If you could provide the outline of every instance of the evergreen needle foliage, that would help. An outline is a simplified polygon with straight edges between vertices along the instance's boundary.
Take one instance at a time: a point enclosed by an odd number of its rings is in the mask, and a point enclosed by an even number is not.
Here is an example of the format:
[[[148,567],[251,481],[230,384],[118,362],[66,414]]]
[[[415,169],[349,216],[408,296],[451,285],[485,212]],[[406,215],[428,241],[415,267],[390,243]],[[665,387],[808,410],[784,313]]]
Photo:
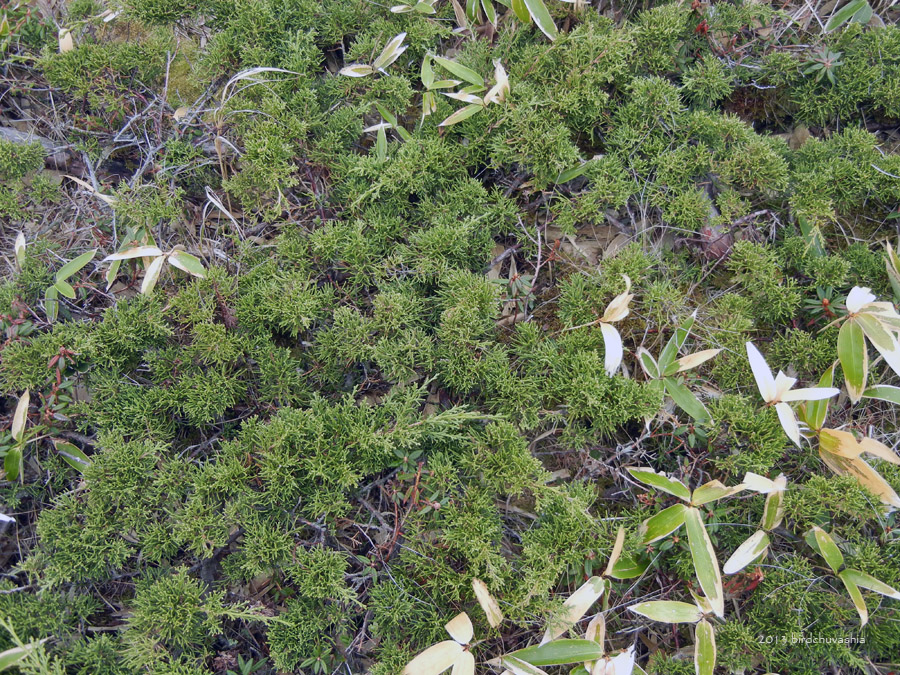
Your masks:
[[[564,2],[560,0],[397,0],[398,4],[345,0],[72,0],[62,3],[8,3],[0,9],[0,249],[0,538],[0,668],[29,675],[247,675],[355,673],[571,673],[844,673],[888,670],[900,651],[897,413],[900,397],[900,272],[895,231],[900,205],[900,33],[898,8],[853,0],[818,18],[802,3]]]

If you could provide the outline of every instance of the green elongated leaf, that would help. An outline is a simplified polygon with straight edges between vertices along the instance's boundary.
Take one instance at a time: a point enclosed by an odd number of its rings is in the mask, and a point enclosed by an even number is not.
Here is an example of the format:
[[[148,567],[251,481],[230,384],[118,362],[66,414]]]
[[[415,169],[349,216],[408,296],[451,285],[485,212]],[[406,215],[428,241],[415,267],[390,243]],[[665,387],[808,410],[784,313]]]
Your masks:
[[[21,445],[16,446],[8,449],[4,461],[4,470],[6,475],[6,479],[10,481],[14,481],[20,476],[23,453],[23,449]]]
[[[96,253],[96,248],[83,254],[65,264],[60,270],[58,270],[55,277],[56,281],[64,281],[80,270],[92,260]]]
[[[880,353],[886,351],[890,352],[895,349],[894,339],[877,319],[875,315],[866,313],[860,313],[854,319],[861,327],[865,336]]]
[[[874,13],[872,6],[867,2],[862,8],[853,15],[851,22],[865,25],[870,21]]]
[[[622,556],[616,562],[609,571],[608,576],[618,580],[623,580],[636,578],[642,575],[646,571],[648,564],[632,558],[628,556]]]
[[[376,59],[372,65],[375,70],[382,70],[396,61],[402,53],[406,50],[407,46],[401,46],[406,36],[406,32],[402,32],[389,41],[381,53]]]
[[[675,360],[679,351],[684,345],[695,321],[695,315],[694,313],[679,325],[661,352],[659,358],[659,366],[661,371],[665,371]]]
[[[591,675],[587,669],[582,665],[572,669],[569,673],[569,675]]]
[[[50,323],[52,323],[57,319],[59,306],[58,295],[58,290],[53,286],[52,286],[45,290],[45,300],[44,304],[47,318]]]
[[[6,670],[20,663],[28,654],[34,650],[41,644],[47,641],[43,638],[42,640],[29,643],[20,647],[16,647],[0,652],[0,671]]]
[[[530,12],[525,4],[524,0],[511,0],[511,7],[517,18],[526,25],[529,25],[532,21]]]
[[[70,466],[81,472],[92,463],[90,459],[76,446],[70,443],[54,439],[53,442],[56,450]]]
[[[700,400],[683,384],[674,378],[666,377],[664,381],[667,392],[677,406],[686,412],[694,419],[699,422],[705,422],[710,420],[710,416],[708,411]]]
[[[443,80],[435,81],[430,88],[431,89],[435,90],[452,88],[458,86],[462,82],[459,80],[452,79]]]
[[[463,108],[462,108],[449,116],[438,125],[440,126],[450,126],[460,122],[476,114],[484,109],[483,104],[471,104]]]
[[[695,508],[690,507],[685,510],[685,521],[692,558],[698,581],[712,607],[715,614],[720,617],[724,617],[724,593],[721,575],[715,552],[699,510]]]
[[[194,276],[200,278],[206,278],[206,271],[201,261],[195,256],[184,251],[176,250],[169,255],[169,261],[173,266]]]
[[[381,104],[376,102],[375,108],[384,120],[385,122],[389,122],[392,127],[397,126],[397,116]]]
[[[423,85],[426,89],[431,89],[434,81],[434,74],[431,62],[432,58],[430,54],[426,54],[423,59],[420,73],[420,77]],[[384,116],[383,111],[381,116]]]
[[[387,140],[385,128],[382,125],[377,132],[376,142],[375,146],[376,156],[382,163],[387,159]]]
[[[900,405],[900,387],[888,385],[875,385],[864,390],[862,397],[886,401]]]
[[[409,141],[412,137],[410,133],[405,128],[400,125],[396,116],[380,103],[376,103],[376,108],[382,116],[384,120],[391,124],[392,127],[404,141]]]
[[[715,638],[715,632],[713,626],[705,618],[697,624],[695,638],[695,671],[696,675],[714,675],[717,654]]]
[[[419,2],[413,7],[414,11],[423,14],[435,14],[436,12],[435,8],[430,4],[426,2]]]
[[[105,278],[107,282],[106,290],[108,291],[113,284],[120,268],[122,260],[115,260],[110,263],[110,265],[105,274]]]
[[[436,96],[434,92],[430,91],[425,91],[422,95],[422,121],[427,116],[435,112],[436,110]]]
[[[596,660],[604,655],[603,647],[593,640],[577,639],[558,639],[539,646],[529,647],[512,653],[508,655],[535,666],[549,666],[570,664]]]
[[[851,19],[854,15],[868,5],[867,0],[852,0],[834,13],[825,25],[825,32],[830,32],[840,27]]]
[[[433,56],[434,61],[460,79],[480,87],[484,87],[484,79],[477,73],[473,70],[455,61],[438,56]]]
[[[900,591],[864,572],[853,569],[847,569],[842,572],[842,575],[850,580],[858,586],[896,600],[900,598]]]
[[[803,408],[805,421],[808,426],[815,431],[822,429],[829,409],[830,399],[823,399],[815,401],[808,401],[804,403]],[[834,365],[827,369],[820,379],[818,386],[820,388],[830,388],[833,386],[834,372]]]
[[[730,496],[742,491],[747,488],[744,484],[740,484],[729,487],[717,480],[713,480],[695,489],[692,494],[691,503],[694,506],[698,506]]]
[[[496,26],[497,22],[497,15],[492,0],[482,0],[481,4],[488,22],[495,26]]]
[[[552,41],[558,37],[558,30],[543,0],[523,0],[533,20],[540,30]]]
[[[893,293],[895,299],[900,299],[900,268],[892,267],[890,261],[887,264],[887,272]]]
[[[660,375],[659,366],[649,351],[648,351],[642,347],[637,352],[638,361],[642,368],[649,378],[654,379],[658,379]]]
[[[825,560],[833,572],[837,573],[844,564],[844,559],[843,555],[831,536],[819,527],[815,525],[807,536],[806,540]]]
[[[838,355],[842,368],[849,396],[853,403],[858,402],[865,388],[868,368],[868,355],[863,330],[853,319],[849,319],[841,326],[838,337]]]
[[[466,4],[465,13],[468,19],[473,22],[477,20],[477,16],[479,3],[479,0],[466,0]]]
[[[590,161],[585,161],[580,164],[565,170],[560,173],[555,182],[560,185],[565,183],[584,174],[590,167]]]
[[[761,525],[767,531],[771,531],[780,525],[783,518],[784,510],[784,491],[780,490],[772,492],[767,495]]]
[[[652,601],[634,604],[627,609],[655,621],[666,623],[695,623],[702,619],[704,613],[695,605],[677,601]]]
[[[371,65],[354,63],[344,67],[338,72],[342,75],[356,78],[368,76],[375,72],[375,71]]]
[[[67,298],[74,299],[76,295],[74,288],[70,284],[64,280],[58,280],[54,285],[59,294],[60,294]]]
[[[641,531],[643,538],[643,543],[648,544],[659,540],[666,537],[684,524],[685,520],[685,514],[687,507],[682,504],[675,504],[649,518],[642,523],[641,527]]]
[[[630,475],[638,481],[644,484],[654,488],[673,495],[687,502],[691,500],[691,493],[687,486],[679,480],[670,478],[647,467],[629,467],[627,469]]]
[[[848,570],[844,570],[838,574],[848,593],[861,619],[861,626],[865,626],[868,621],[868,610],[861,592],[859,588],[847,574]]]

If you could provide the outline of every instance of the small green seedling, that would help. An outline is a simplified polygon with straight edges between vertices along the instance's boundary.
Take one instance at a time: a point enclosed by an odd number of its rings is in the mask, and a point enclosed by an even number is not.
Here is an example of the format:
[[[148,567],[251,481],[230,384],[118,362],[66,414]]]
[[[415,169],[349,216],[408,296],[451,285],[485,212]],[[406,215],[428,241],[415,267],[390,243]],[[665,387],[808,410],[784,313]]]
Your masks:
[[[155,245],[142,245],[130,247],[106,257],[103,261],[112,263],[111,268],[118,269],[118,265],[121,261],[139,258],[145,258],[146,270],[140,292],[144,294],[149,294],[155,286],[161,274],[164,264],[168,261],[170,265],[199,278],[205,278],[206,273],[202,263],[198,258],[184,251],[181,246],[176,246],[171,250],[165,253]]]
[[[503,104],[510,91],[510,84],[505,70],[500,60],[494,60],[495,74],[494,72],[495,85],[483,96],[475,95],[487,88],[484,79],[474,71],[454,61],[433,55],[434,61],[456,76],[471,84],[461,90],[453,92],[442,92],[446,96],[467,103],[466,107],[460,109],[446,118],[439,126],[450,126],[466,119],[481,111],[489,104]]]
[[[702,402],[697,398],[677,375],[697,367],[717,355],[721,349],[707,349],[677,359],[678,353],[683,346],[695,321],[696,311],[678,327],[661,352],[659,361],[655,360],[648,350],[642,347],[637,352],[638,361],[645,373],[651,381],[651,385],[672,398],[676,405],[698,421],[708,421],[711,417]]]
[[[696,675],[713,675],[717,657],[714,626],[705,618],[714,613],[712,605],[708,599],[691,592],[695,605],[678,601],[654,601],[638,603],[629,607],[630,611],[655,621],[672,624],[677,623],[695,624],[694,662]]]
[[[706,529],[701,511],[698,507],[733,495],[745,489],[744,483],[729,488],[717,480],[701,485],[691,492],[684,483],[656,472],[651,468],[636,467],[627,469],[632,477],[644,484],[672,495],[686,503],[671,506],[644,521],[641,527],[644,543],[649,544],[671,535],[683,525],[687,526],[688,542],[697,578],[716,615],[720,617],[724,616],[724,593],[720,570],[713,546]]]
[[[388,42],[381,53],[371,65],[355,63],[347,66],[343,68],[339,71],[341,75],[357,78],[367,76],[378,72],[387,75],[385,69],[396,61],[402,54],[407,49],[407,45],[402,44],[406,36],[405,32],[397,35]]]
[[[843,555],[831,535],[818,527],[813,527],[805,537],[807,542],[825,561],[830,569],[843,583],[861,619],[861,626],[865,626],[868,621],[868,609],[859,588],[864,588],[896,600],[900,600],[900,592],[866,573],[857,570],[845,568]]]
[[[866,339],[872,344],[888,365],[896,374],[900,375],[900,343],[897,338],[900,333],[900,318],[891,302],[876,302],[876,297],[868,288],[854,287],[847,296],[845,304],[848,314],[829,325],[843,322],[838,335],[837,350],[849,396],[853,403],[858,402],[865,392],[868,373],[868,353]]]
[[[96,253],[96,248],[68,262],[56,272],[54,284],[45,290],[45,308],[48,321],[52,323],[57,319],[59,308],[59,294],[73,300],[76,296],[74,288],[66,281],[82,269],[92,260]]]
[[[12,418],[11,433],[14,444],[8,451],[4,459],[4,469],[7,480],[14,481],[21,475],[24,450],[27,441],[25,436],[28,408],[30,404],[30,390],[25,390],[18,402]]]
[[[746,348],[749,362],[760,394],[767,406],[774,406],[783,429],[794,444],[800,447],[800,428],[794,412],[788,402],[807,401],[817,401],[829,398],[838,394],[839,390],[832,387],[816,387],[791,390],[797,380],[786,375],[781,371],[774,377],[764,357],[752,343],[746,342]]]

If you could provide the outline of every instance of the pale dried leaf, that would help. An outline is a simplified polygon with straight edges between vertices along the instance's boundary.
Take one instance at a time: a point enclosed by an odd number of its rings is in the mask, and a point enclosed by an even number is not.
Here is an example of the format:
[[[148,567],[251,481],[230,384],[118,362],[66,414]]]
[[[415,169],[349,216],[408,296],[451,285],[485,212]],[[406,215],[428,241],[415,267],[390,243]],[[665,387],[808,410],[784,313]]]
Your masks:
[[[30,391],[26,389],[18,402],[14,413],[11,425],[11,433],[14,440],[21,443],[23,437],[27,418],[27,413],[30,402]]]
[[[408,663],[402,672],[402,675],[438,675],[453,666],[464,651],[462,646],[457,641],[449,640],[438,643],[425,650]]]
[[[445,624],[445,629],[452,638],[459,643],[464,645],[470,643],[474,635],[474,629],[469,617],[466,612],[461,612]]]
[[[479,579],[476,578],[472,580],[473,590],[478,601],[487,618],[489,625],[494,628],[498,627],[502,622],[504,617],[495,598],[490,593],[485,583]]]

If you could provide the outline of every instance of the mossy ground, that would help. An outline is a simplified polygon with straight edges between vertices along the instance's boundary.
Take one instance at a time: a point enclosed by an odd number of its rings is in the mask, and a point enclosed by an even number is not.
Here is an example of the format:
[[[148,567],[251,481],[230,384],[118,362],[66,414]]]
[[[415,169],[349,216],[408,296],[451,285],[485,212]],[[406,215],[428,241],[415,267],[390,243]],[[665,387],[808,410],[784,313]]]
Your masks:
[[[9,7],[11,37],[4,42],[0,126],[26,129],[66,149],[65,170],[45,169],[44,147],[0,140],[0,224],[6,277],[0,284],[1,452],[11,451],[11,416],[23,391],[32,393],[22,476],[0,482],[1,510],[15,519],[3,529],[0,611],[22,639],[50,638],[23,673],[398,673],[415,653],[445,636],[443,623],[464,609],[475,619],[478,663],[538,641],[548,615],[587,577],[602,570],[619,524],[629,532],[626,551],[651,565],[638,580],[615,582],[601,603],[614,649],[636,644],[639,664],[654,674],[692,672],[692,631],[639,620],[626,606],[643,599],[687,599],[696,582],[685,537],[641,546],[640,521],[673,501],[631,482],[623,467],[647,464],[696,486],[714,478],[733,485],[747,472],[790,476],[785,518],[767,559],[728,581],[728,613],[716,630],[721,672],[848,673],[889,666],[900,652],[900,604],[872,593],[866,627],[801,535],[818,524],[838,537],[848,562],[892,585],[900,583],[896,518],[853,479],[831,475],[812,446],[794,447],[758,396],[743,347],[751,339],[770,361],[812,387],[836,358],[835,312],[855,284],[891,299],[882,241],[895,238],[900,192],[900,30],[885,12],[885,26],[850,24],[826,35],[802,5],[674,3],[610,10],[608,4],[547,2],[560,33],[553,43],[501,6],[498,26],[476,22],[460,32],[453,2],[435,2],[436,14],[398,13],[365,0],[125,0],[122,8],[93,0],[72,0],[51,14]],[[697,320],[685,352],[722,348],[687,381],[711,413],[699,424],[647,382],[634,356],[641,346],[657,355],[679,324],[696,311]],[[492,84],[497,59],[509,74],[510,95],[453,126],[438,124],[464,104],[437,93],[434,113],[423,117],[421,67],[428,54],[452,58]],[[168,267],[154,291],[140,295],[143,263],[126,260],[108,285],[101,257],[150,237],[166,252],[179,243],[205,262],[203,280]],[[708,509],[708,529],[724,561],[760,521],[763,497],[741,496]],[[896,413],[889,403],[834,401],[830,423],[895,444]],[[632,281],[632,313],[617,325],[627,351],[623,369],[609,377],[599,317],[625,285],[623,274]],[[47,320],[45,293],[63,262],[94,248],[98,256],[71,279],[75,298],[61,298],[58,320]],[[369,63],[401,31],[409,48],[383,73],[351,79],[337,72],[352,62]],[[484,579],[508,620],[490,629],[472,596],[471,579]],[[791,637],[861,638],[852,644],[790,644]],[[831,80],[810,67],[840,51]],[[56,24],[72,31],[74,49],[59,53]],[[75,444],[87,461],[65,461],[59,441]],[[872,380],[892,384],[892,371],[873,359]],[[24,258],[15,264],[14,239],[26,233]],[[366,128],[396,116],[383,138]],[[60,176],[65,172],[95,186],[94,193]],[[898,490],[900,471],[878,467]]]

